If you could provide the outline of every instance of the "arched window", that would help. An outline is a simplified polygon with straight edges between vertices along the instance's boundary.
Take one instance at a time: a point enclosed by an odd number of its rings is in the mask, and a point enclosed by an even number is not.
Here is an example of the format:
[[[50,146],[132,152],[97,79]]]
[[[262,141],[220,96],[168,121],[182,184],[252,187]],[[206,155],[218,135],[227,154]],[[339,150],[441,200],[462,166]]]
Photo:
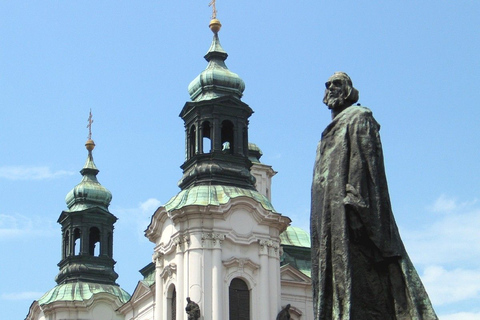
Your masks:
[[[94,227],[92,227],[91,229],[90,227],[89,238],[89,254],[93,256],[99,256],[100,254],[100,232],[98,228]]]
[[[202,123],[202,141],[203,153],[211,153],[212,148],[211,137],[211,129],[210,122],[206,121]]]
[[[233,154],[234,152],[235,143],[234,138],[234,126],[232,122],[227,120],[222,121],[221,133],[222,151],[225,153]]]
[[[174,285],[171,285],[168,291],[167,296],[167,319],[170,320],[176,320],[176,290]]]
[[[190,128],[188,139],[188,159],[189,159],[195,155],[196,147],[196,129],[194,125]]]
[[[236,278],[231,281],[229,288],[229,320],[250,320],[250,292],[246,283],[242,279]]]
[[[80,253],[81,245],[80,247],[81,242],[80,240],[81,236],[81,232],[80,229],[76,228],[74,231],[74,246],[73,251],[74,255],[79,255]]]

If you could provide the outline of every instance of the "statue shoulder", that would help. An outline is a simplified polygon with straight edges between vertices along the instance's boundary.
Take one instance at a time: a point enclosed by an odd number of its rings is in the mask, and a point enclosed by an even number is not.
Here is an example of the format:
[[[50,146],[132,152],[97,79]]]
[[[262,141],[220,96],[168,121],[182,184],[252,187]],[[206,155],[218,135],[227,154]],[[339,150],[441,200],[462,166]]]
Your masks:
[[[355,105],[350,107],[347,109],[350,117],[356,117],[360,118],[369,117],[373,118],[373,114],[371,110],[369,108]]]

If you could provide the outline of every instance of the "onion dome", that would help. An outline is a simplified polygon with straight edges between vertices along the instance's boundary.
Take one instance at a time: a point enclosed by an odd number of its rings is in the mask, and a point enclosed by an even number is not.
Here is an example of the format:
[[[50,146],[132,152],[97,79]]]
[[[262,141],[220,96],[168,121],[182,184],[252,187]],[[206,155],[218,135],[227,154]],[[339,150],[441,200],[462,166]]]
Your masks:
[[[256,144],[249,142],[248,145],[248,156],[249,160],[253,163],[261,163],[260,158],[261,158],[263,154],[261,150]]]
[[[210,23],[210,28],[214,34],[212,43],[207,53],[204,57],[208,62],[207,68],[189,84],[188,89],[191,99],[195,101],[209,100],[223,96],[234,96],[240,99],[242,97],[245,86],[244,81],[236,74],[230,71],[225,64],[228,55],[222,47],[220,43],[218,35],[221,25],[217,19],[212,19]]]
[[[98,207],[107,210],[112,198],[111,192],[101,185],[98,181],[96,177],[99,171],[96,166],[93,160],[92,151],[95,146],[93,140],[89,139],[85,145],[88,151],[88,156],[85,164],[83,168],[80,172],[83,177],[80,183],[73,188],[67,195],[65,200],[70,212],[71,211],[79,211],[94,207]]]

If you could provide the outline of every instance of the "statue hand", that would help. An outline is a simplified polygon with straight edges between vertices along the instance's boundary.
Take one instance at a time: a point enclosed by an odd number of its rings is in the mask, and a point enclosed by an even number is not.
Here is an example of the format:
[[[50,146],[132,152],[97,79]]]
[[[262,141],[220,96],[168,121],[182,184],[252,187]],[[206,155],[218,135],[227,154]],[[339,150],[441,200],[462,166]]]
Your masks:
[[[350,233],[350,240],[356,243],[360,242],[366,235],[366,230],[358,214],[352,206],[348,205],[346,207],[346,211],[348,222]]]

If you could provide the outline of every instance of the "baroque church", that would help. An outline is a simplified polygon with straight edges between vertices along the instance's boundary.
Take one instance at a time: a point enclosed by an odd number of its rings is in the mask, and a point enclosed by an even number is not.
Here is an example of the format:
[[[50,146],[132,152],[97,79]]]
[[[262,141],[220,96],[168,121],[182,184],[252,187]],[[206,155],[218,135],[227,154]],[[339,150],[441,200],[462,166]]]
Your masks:
[[[199,305],[201,320],[274,320],[282,309],[289,304],[290,319],[313,320],[313,306],[310,273],[310,239],[308,233],[292,226],[289,218],[277,212],[271,202],[271,180],[276,173],[271,166],[261,163],[262,152],[256,145],[248,142],[248,122],[253,110],[241,99],[245,85],[242,79],[225,66],[227,54],[220,44],[218,35],[221,25],[216,18],[209,23],[214,38],[205,57],[209,65],[187,86],[191,101],[186,102],[180,114],[185,126],[185,161],[182,166],[183,174],[179,182],[180,192],[155,211],[144,235],[154,244],[152,259],[140,272],[142,277],[131,295],[115,283],[118,276],[114,269],[113,249],[115,217],[108,208],[113,195],[97,181],[98,170],[93,159],[94,142],[90,139],[86,142],[87,160],[81,171],[82,181],[66,195],[67,209],[60,214],[62,252],[55,287],[33,302],[26,316],[26,320],[171,320],[190,319],[185,310],[188,298]]]

